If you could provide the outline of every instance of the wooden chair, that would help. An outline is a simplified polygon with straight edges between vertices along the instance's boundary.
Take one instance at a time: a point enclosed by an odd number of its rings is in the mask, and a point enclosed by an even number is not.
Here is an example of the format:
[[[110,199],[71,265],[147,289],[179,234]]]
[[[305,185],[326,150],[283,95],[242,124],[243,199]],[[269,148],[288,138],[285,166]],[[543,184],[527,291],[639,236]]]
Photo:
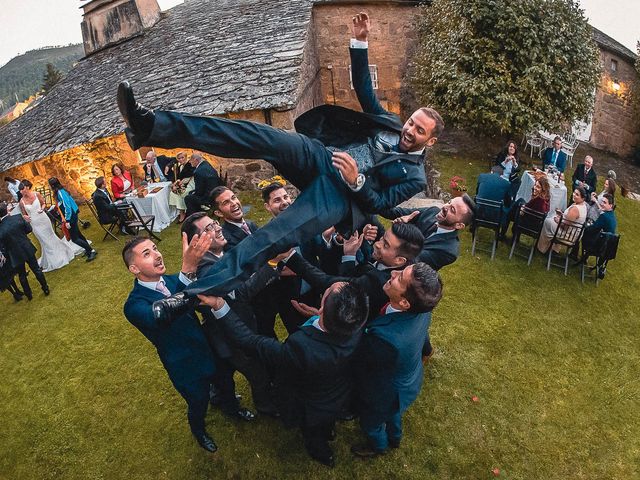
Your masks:
[[[116,216],[113,221],[106,228],[105,224],[101,223],[98,215],[97,210],[92,200],[86,201],[86,205],[89,209],[102,229],[106,232],[103,238],[103,242],[109,235],[116,240],[121,240],[116,236],[115,236],[113,232],[118,226],[118,220]]]
[[[546,214],[527,207],[523,205],[517,215],[512,229],[513,237],[509,260],[513,256],[522,235],[533,238],[533,243],[529,252],[527,265],[530,266],[535,250],[536,246],[546,218]]]
[[[125,218],[124,227],[135,230],[137,236],[140,229],[145,230],[150,238],[152,237],[158,241],[162,241],[159,237],[153,233],[153,227],[155,220],[155,216],[151,215],[141,215],[133,203],[123,202],[116,205],[117,210],[120,212],[122,217]]]
[[[478,228],[486,228],[494,231],[494,238],[492,243],[491,256],[492,261],[494,259],[501,227],[503,214],[503,202],[476,197],[475,199],[476,207],[476,213],[472,225],[472,256],[475,252]]]
[[[548,253],[547,270],[549,270],[552,265],[564,268],[564,274],[567,275],[571,249],[576,243],[580,241],[585,225],[584,223],[579,223],[562,218],[558,224],[547,253]],[[564,256],[560,253],[559,257],[565,262],[562,264],[556,263],[552,263],[552,258],[554,253],[553,246],[558,244],[560,247],[565,249]]]

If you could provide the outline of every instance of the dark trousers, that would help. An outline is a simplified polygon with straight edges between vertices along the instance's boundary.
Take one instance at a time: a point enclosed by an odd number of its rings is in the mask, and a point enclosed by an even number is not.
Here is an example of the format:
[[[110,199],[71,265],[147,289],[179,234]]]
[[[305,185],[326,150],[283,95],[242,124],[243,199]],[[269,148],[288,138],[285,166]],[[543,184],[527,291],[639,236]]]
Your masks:
[[[335,426],[335,422],[329,422],[312,426],[302,426],[301,429],[305,448],[312,457],[325,456],[328,452],[330,455],[330,448],[328,443],[331,438]]]
[[[80,231],[78,224],[78,217],[76,211],[71,217],[66,219],[70,226],[69,232],[71,237],[71,241],[84,249],[87,255],[92,252],[92,248]]]
[[[194,436],[199,437],[205,433],[205,418],[209,401],[209,386],[211,382],[212,378],[205,378],[187,385],[176,386],[176,388],[186,402],[188,407],[187,417],[191,431]]]
[[[230,250],[216,263],[201,275],[200,279],[184,290],[190,296],[204,292],[221,295],[235,289],[266,261],[296,245],[301,245],[323,231],[347,218],[350,213],[349,190],[331,163],[331,152],[322,144],[305,136],[246,121],[235,121],[210,117],[201,117],[171,112],[157,111],[154,127],[147,144],[165,148],[193,148],[222,157],[233,158],[263,159],[270,163],[286,178],[302,192],[295,202],[276,218],[247,238],[237,247]]]
[[[187,217],[192,214],[198,212],[203,211],[202,205],[209,205],[211,200],[194,194],[193,191],[184,197],[186,208],[186,212],[185,214]]]
[[[45,276],[40,267],[35,256],[36,255],[31,255],[26,261],[26,263],[34,274],[36,278],[40,284],[43,290],[48,288]],[[29,297],[32,295],[32,291],[28,282],[27,278],[27,274],[26,270],[25,263],[22,264],[15,268],[18,275],[20,283],[25,294]]]

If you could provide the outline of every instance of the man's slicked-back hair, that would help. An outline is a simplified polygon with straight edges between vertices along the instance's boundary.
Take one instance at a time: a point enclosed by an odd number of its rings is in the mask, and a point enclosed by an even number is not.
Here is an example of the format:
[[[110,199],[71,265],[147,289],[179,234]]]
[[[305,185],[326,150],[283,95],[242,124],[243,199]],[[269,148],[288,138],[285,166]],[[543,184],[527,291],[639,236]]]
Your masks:
[[[473,199],[466,193],[464,193],[461,198],[465,204],[468,208],[468,212],[463,216],[463,222],[466,226],[470,226],[473,221],[475,217],[477,208],[475,203]]]
[[[428,107],[423,107],[419,109],[428,117],[435,121],[435,126],[432,132],[431,137],[440,137],[444,129],[445,125],[443,120],[441,116],[435,109]]]
[[[218,186],[213,189],[210,194],[211,201],[211,205],[216,209],[218,208],[217,199],[221,194],[228,190],[230,191],[231,189],[225,186]]]
[[[136,246],[145,241],[150,239],[144,237],[136,236],[126,242],[123,248],[122,253],[123,260],[127,268],[132,264],[134,255],[133,250]]]
[[[396,254],[406,258],[408,264],[412,263],[422,250],[424,241],[424,236],[418,227],[412,224],[406,223],[393,223],[391,229],[392,233],[400,240],[400,244]]]
[[[361,287],[352,283],[347,283],[337,290],[330,293],[325,299],[323,307],[323,324],[327,332],[336,335],[346,337],[350,336],[358,330],[363,325],[367,318],[369,308],[367,295]]]
[[[192,238],[197,234],[200,234],[200,230],[195,224],[198,220],[202,218],[207,216],[207,212],[197,212],[190,215],[186,218],[182,224],[181,229],[181,233],[187,233],[187,241],[191,242]]]
[[[432,267],[422,262],[418,262],[413,267],[411,280],[405,292],[404,296],[410,304],[409,312],[418,313],[430,312],[438,303],[442,297],[443,291],[443,285],[441,277]]]

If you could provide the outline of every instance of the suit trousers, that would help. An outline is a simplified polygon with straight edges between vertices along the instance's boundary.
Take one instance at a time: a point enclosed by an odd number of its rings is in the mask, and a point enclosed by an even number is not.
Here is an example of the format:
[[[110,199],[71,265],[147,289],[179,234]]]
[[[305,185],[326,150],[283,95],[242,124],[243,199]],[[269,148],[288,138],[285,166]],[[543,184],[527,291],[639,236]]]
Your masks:
[[[302,135],[247,121],[238,121],[209,117],[201,117],[171,112],[157,111],[154,127],[147,144],[165,148],[192,148],[223,157],[232,158],[263,159],[270,163],[286,178],[302,192],[294,203],[276,218],[247,238],[237,247],[230,250],[221,259],[201,275],[200,279],[183,291],[192,297],[198,293],[223,294],[236,288],[268,260],[294,246],[303,244],[326,229],[348,218],[351,212],[349,190],[331,163],[331,152],[319,142]]]
[[[31,296],[32,291],[28,282],[25,264],[26,263],[34,274],[43,289],[48,288],[47,282],[43,272],[39,265],[35,255],[31,255],[25,260],[27,261],[15,268],[18,275],[20,283],[24,292],[27,296]]]
[[[188,408],[187,416],[189,425],[192,433],[195,437],[201,437],[205,432],[205,418],[209,401],[209,389],[212,378],[203,378],[198,381],[185,385],[176,386],[176,389],[186,401]]]
[[[386,421],[376,425],[362,426],[367,436],[372,447],[378,451],[383,451],[387,449],[389,445],[389,440],[391,440],[397,444],[400,442],[402,435],[402,412],[398,411],[390,416]]]
[[[86,254],[88,255],[92,252],[92,248],[80,231],[78,224],[78,216],[76,211],[70,218],[66,219],[70,226],[69,232],[71,237],[71,241],[84,249]]]
[[[192,192],[185,196],[184,200],[186,208],[186,212],[185,214],[187,217],[192,214],[198,212],[203,211],[202,205],[210,205],[210,199],[197,196]]]

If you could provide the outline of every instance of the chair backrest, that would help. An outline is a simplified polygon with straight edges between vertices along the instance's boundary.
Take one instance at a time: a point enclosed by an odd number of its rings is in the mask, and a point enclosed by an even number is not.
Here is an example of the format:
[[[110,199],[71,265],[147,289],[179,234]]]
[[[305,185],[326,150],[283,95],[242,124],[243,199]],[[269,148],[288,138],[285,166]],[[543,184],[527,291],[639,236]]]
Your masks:
[[[568,246],[572,246],[579,241],[584,230],[585,224],[568,220],[563,218],[559,223],[552,240],[552,243]]]
[[[476,209],[474,219],[474,224],[478,226],[483,226],[492,227],[499,226],[501,222],[503,213],[503,202],[491,200],[479,197],[475,197]]]
[[[596,245],[597,245],[597,249],[595,249],[596,256],[602,261],[612,260],[616,258],[620,235],[606,232],[601,232],[599,235]]]
[[[52,191],[48,188],[43,186],[44,187],[36,187],[35,190],[36,192],[41,194],[48,206],[49,205],[53,205],[54,203]]]
[[[539,236],[544,224],[546,218],[546,214],[530,208],[525,205],[523,205],[520,210],[520,215],[517,216],[514,225],[514,229],[518,231],[519,233],[536,238]]]
[[[140,216],[134,204],[133,204],[127,202],[115,203],[116,208],[121,214],[125,220],[125,224],[132,222],[141,222]]]
[[[84,202],[100,225],[100,222],[101,224],[95,205],[91,199],[90,199]]]

